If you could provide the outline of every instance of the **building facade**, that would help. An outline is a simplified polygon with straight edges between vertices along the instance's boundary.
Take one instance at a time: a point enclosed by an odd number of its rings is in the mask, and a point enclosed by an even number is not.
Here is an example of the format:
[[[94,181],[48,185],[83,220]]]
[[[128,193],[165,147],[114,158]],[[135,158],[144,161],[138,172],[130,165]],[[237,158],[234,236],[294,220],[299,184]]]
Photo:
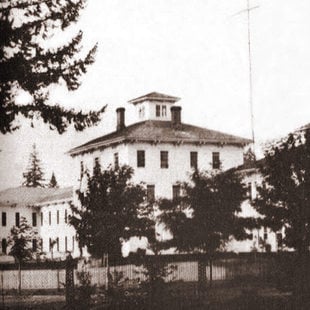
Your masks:
[[[1,227],[0,232],[1,246],[0,261],[12,260],[8,256],[10,249],[8,241],[12,227],[20,225],[22,218],[25,218],[27,222],[37,234],[38,238],[32,244],[33,249],[40,247],[43,253],[43,257],[56,259],[65,257],[67,252],[71,252],[75,256],[79,256],[79,250],[76,238],[76,234],[74,228],[69,225],[69,218],[71,214],[70,204],[72,200],[72,187],[64,188],[34,188],[21,186],[16,188],[11,188],[0,192]]]
[[[111,133],[90,141],[69,151],[75,163],[74,189],[82,189],[86,184],[84,176],[86,171],[91,174],[96,163],[100,163],[100,166],[104,169],[110,166],[127,165],[131,166],[134,170],[133,182],[138,183],[142,182],[146,185],[148,194],[156,198],[172,198],[180,193],[179,182],[188,181],[191,173],[196,169],[214,171],[219,169],[226,170],[242,165],[243,161],[244,147],[249,144],[251,140],[196,126],[183,123],[181,115],[181,107],[175,105],[179,98],[157,93],[151,93],[129,101],[129,104],[135,105],[137,122],[129,126],[125,126],[125,108],[118,108],[116,112],[117,123],[116,130]],[[136,244],[131,246],[136,249]]]

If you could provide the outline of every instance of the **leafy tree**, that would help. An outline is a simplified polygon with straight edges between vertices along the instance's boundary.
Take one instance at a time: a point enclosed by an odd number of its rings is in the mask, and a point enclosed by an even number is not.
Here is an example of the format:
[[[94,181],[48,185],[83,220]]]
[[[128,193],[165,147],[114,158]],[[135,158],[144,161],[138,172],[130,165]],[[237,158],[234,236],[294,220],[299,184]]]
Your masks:
[[[40,246],[38,240],[38,235],[37,231],[33,230],[24,217],[21,217],[20,224],[19,226],[14,226],[11,230],[8,243],[11,247],[9,254],[13,256],[18,264],[19,268],[19,292],[21,292],[21,267],[22,263],[28,260],[32,259],[34,254],[40,252]],[[36,246],[34,247],[32,242],[36,242]]]
[[[19,127],[13,122],[19,114],[29,119],[40,118],[53,129],[57,129],[59,133],[63,133],[72,122],[76,130],[82,130],[87,127],[98,123],[104,108],[96,112],[92,111],[88,113],[78,112],[72,109],[66,109],[57,103],[53,105],[49,105],[49,86],[53,84],[64,84],[70,92],[80,87],[80,78],[86,71],[88,66],[94,62],[94,56],[97,46],[93,47],[83,59],[80,55],[81,43],[83,35],[82,31],[78,32],[68,43],[57,47],[47,47],[49,42],[60,33],[66,34],[66,32],[72,24],[76,23],[85,4],[85,0],[70,0],[66,1],[58,0],[18,0],[14,1],[2,0],[0,15],[0,32],[5,35],[0,36],[0,112],[1,118],[0,132],[5,133],[10,132]],[[15,100],[16,94],[22,90],[32,96],[32,102],[25,105],[16,105]]]
[[[57,188],[58,186],[58,185],[54,172],[53,172],[49,183],[49,187],[52,188]]]
[[[44,187],[44,179],[43,172],[41,166],[41,162],[39,158],[38,157],[38,153],[36,149],[36,145],[34,143],[33,146],[33,150],[31,154],[30,155],[28,166],[26,172],[23,173],[23,178],[25,179],[23,183],[24,186],[31,187]]]
[[[144,236],[152,238],[152,233],[148,232],[146,223],[148,219],[144,217],[145,197],[145,191],[142,185],[136,185],[130,182],[134,170],[126,165],[118,168],[110,168],[106,170],[95,169],[93,176],[88,176],[88,182],[86,191],[81,190],[77,192],[80,204],[80,206],[72,206],[73,215],[70,219],[70,223],[74,226],[77,232],[80,248],[87,246],[89,253],[96,257],[102,257],[107,253],[112,256],[121,256],[121,242],[127,240],[132,236],[136,236],[140,237]],[[154,234],[154,225],[153,227],[153,236]]]
[[[218,250],[222,249],[226,242],[233,236],[237,239],[241,240],[250,237],[245,228],[253,228],[255,223],[253,219],[239,217],[237,213],[241,211],[241,204],[245,198],[245,188],[242,183],[242,176],[233,170],[220,173],[214,173],[195,171],[191,176],[191,182],[182,184],[183,192],[181,196],[172,200],[164,199],[159,203],[159,207],[162,212],[160,219],[171,233],[173,237],[170,242],[171,246],[175,246],[178,250],[183,251],[203,253],[207,254],[210,258],[210,265],[212,268],[212,256]],[[199,274],[199,281],[205,282],[205,260],[201,261],[203,273]],[[212,271],[210,267],[210,276],[212,276]]]
[[[310,194],[310,128],[304,131],[291,134],[285,138],[269,146],[265,152],[265,157],[260,166],[260,170],[263,178],[264,184],[259,190],[259,194],[255,202],[255,206],[258,212],[265,216],[263,217],[262,224],[273,229],[276,232],[284,227],[285,233],[283,238],[283,242],[287,247],[296,249],[298,256],[296,264],[297,270],[296,272],[297,280],[293,282],[300,286],[297,289],[298,295],[305,287],[300,282],[302,278],[309,282],[309,264],[307,263],[309,259],[310,233],[310,210],[309,206]],[[309,286],[305,295],[309,295]]]

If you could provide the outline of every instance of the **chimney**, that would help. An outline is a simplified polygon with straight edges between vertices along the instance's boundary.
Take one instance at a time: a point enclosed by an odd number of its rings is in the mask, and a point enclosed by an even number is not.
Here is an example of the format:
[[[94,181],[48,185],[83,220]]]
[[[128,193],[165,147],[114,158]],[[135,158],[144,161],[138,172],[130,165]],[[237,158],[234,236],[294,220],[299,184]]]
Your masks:
[[[172,106],[171,109],[171,119],[172,127],[179,128],[181,124],[181,106]]]
[[[116,130],[118,131],[124,128],[125,128],[125,108],[121,107],[116,109],[117,119],[117,125]]]

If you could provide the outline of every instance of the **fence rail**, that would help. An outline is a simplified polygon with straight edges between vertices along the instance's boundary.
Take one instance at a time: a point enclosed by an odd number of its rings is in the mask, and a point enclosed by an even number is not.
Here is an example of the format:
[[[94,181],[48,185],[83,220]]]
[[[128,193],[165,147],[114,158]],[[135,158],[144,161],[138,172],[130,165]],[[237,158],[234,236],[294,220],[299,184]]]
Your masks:
[[[211,275],[213,281],[228,281],[236,279],[254,277],[265,279],[269,277],[278,263],[279,259],[292,261],[292,255],[250,255],[230,257],[217,257],[212,260],[212,276],[210,273],[210,261],[206,258],[206,267],[205,271],[207,281],[211,279]],[[64,288],[65,278],[65,271],[63,263],[58,269],[53,268],[35,269],[31,269],[23,268],[21,285],[22,289],[36,290],[37,289],[59,289]],[[165,279],[166,282],[182,281],[185,282],[198,282],[198,267],[201,257],[180,256],[174,256],[162,258],[163,261],[168,265],[176,267]],[[122,278],[128,280],[138,280],[142,281],[146,280],[146,271],[142,264],[137,265],[123,261],[121,265],[110,266],[110,272],[122,274]],[[92,284],[98,287],[106,286],[107,282],[107,268],[99,266],[101,265],[94,263],[85,268],[90,273]],[[0,268],[1,282],[1,289],[4,290],[18,289],[18,270],[4,270],[4,268]],[[76,274],[80,270],[80,266],[75,271]]]

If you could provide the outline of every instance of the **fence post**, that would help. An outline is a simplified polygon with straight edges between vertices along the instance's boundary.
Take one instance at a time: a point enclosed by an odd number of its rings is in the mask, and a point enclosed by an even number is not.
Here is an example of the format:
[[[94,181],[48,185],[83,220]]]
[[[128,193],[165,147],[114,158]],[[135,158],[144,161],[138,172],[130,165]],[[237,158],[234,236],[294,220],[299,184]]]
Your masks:
[[[69,254],[66,259],[66,287],[65,285],[66,293],[66,303],[69,308],[73,306],[74,304],[74,261],[71,255],[72,254]]]
[[[207,257],[203,256],[198,259],[198,291],[199,295],[203,294],[205,292],[206,288],[207,277],[206,276],[206,258]]]

